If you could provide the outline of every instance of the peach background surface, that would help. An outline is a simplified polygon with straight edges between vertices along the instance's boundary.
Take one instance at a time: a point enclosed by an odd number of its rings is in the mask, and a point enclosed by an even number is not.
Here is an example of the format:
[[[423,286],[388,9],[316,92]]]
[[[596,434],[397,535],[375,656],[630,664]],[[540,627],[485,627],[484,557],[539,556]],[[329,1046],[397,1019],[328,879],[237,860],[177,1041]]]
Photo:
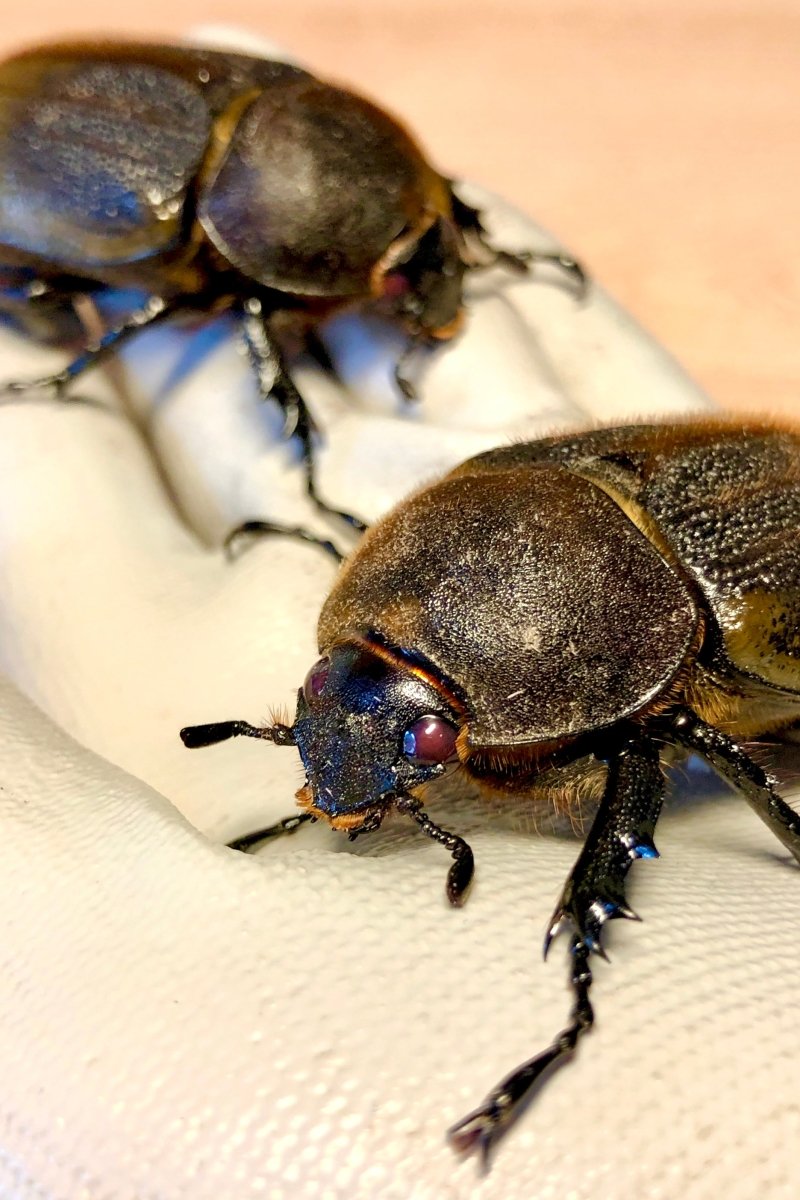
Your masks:
[[[81,0],[70,8],[58,0],[31,0],[7,10],[0,36],[0,51],[11,50],[44,38],[81,33],[173,39],[199,23],[233,22],[277,41],[315,70],[371,94],[411,123],[441,168],[492,187],[552,229],[583,259],[591,271],[674,353],[718,402],[737,408],[800,413],[800,232],[800,3],[783,0],[671,0],[668,6],[641,0],[427,0],[292,0],[211,2],[142,0],[125,8]]]

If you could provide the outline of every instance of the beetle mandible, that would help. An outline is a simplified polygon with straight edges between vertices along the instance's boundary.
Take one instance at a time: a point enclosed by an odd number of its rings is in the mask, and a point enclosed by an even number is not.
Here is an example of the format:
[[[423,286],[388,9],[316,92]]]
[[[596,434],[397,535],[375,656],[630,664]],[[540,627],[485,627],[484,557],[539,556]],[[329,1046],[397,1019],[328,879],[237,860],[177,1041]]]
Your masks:
[[[309,496],[316,505],[361,529],[364,523],[323,503],[315,486],[311,418],[286,366],[286,343],[305,344],[324,364],[331,365],[315,328],[327,317],[347,307],[368,305],[401,323],[411,345],[431,345],[453,338],[463,319],[463,276],[469,270],[500,264],[521,272],[537,261],[562,267],[581,292],[586,280],[578,263],[557,252],[510,253],[489,244],[478,211],[459,198],[452,186],[427,160],[413,136],[385,111],[349,90],[331,85],[288,63],[199,48],[97,42],[54,44],[20,54],[0,66],[0,309],[37,334],[61,328],[70,299],[114,287],[142,289],[150,298],[55,376],[8,385],[13,391],[40,386],[61,390],[138,330],[186,311],[232,311],[239,316],[262,399],[275,399],[285,416],[285,433],[299,438]],[[402,358],[395,371],[398,384],[408,397],[414,392],[402,375]]]
[[[778,795],[776,782],[744,749],[741,739],[781,730],[800,719],[800,432],[762,423],[709,421],[600,430],[508,446],[476,456],[399,505],[369,530],[341,569],[320,615],[318,637],[321,656],[298,693],[295,722],[261,728],[239,720],[187,727],[180,734],[190,748],[241,735],[298,747],[306,774],[296,816],[232,844],[241,849],[312,819],[354,836],[376,829],[391,809],[407,814],[454,857],[446,882],[449,901],[460,905],[473,875],[473,857],[467,842],[437,825],[423,809],[422,792],[447,770],[464,772],[485,795],[552,805],[593,795],[597,808],[584,845],[546,929],[545,952],[561,924],[571,927],[571,982],[576,1000],[568,1023],[550,1047],[502,1079],[480,1107],[449,1131],[457,1149],[479,1148],[485,1158],[548,1067],[573,1055],[578,1040],[592,1025],[590,954],[603,954],[603,925],[611,918],[636,917],[625,898],[626,873],[636,859],[658,857],[653,837],[664,790],[662,760],[682,751],[699,753],[738,790],[799,862],[800,816]]]

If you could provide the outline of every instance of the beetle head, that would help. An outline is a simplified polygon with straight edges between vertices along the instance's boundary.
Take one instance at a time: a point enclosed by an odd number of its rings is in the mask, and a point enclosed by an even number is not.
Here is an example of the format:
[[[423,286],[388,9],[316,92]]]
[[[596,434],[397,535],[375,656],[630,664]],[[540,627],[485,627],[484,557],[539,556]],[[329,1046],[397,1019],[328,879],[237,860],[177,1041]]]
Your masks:
[[[410,243],[402,237],[389,257],[390,265],[381,274],[379,287],[380,293],[391,314],[402,322],[413,337],[423,337],[445,341],[457,333],[463,318],[463,278],[466,267],[461,254],[461,240],[452,222],[441,217],[431,223],[420,237]]]
[[[456,758],[457,717],[438,688],[419,671],[369,645],[345,642],[337,644],[312,667],[298,696],[297,712],[292,732],[306,771],[306,785],[297,793],[300,805],[337,828],[354,832],[376,826],[393,802],[444,771],[446,763]]]

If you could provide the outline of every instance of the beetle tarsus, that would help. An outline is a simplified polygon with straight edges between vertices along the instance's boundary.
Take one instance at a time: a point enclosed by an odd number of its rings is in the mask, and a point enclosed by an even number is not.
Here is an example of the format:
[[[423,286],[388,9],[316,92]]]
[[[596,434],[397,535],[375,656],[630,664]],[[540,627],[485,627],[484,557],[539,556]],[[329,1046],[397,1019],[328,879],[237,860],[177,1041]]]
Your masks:
[[[494,1145],[520,1115],[536,1093],[537,1087],[542,1085],[555,1069],[569,1061],[574,1055],[579,1038],[591,1029],[594,1019],[593,1007],[589,998],[592,976],[589,961],[590,950],[579,936],[573,936],[570,948],[572,962],[570,980],[575,998],[568,1025],[560,1032],[549,1047],[511,1072],[490,1092],[483,1104],[451,1127],[446,1136],[457,1152],[467,1153],[475,1149],[480,1153],[484,1170],[488,1169],[490,1153]]]
[[[422,809],[419,802],[410,797],[403,797],[397,803],[398,810],[410,816],[425,834],[449,850],[454,860],[449,870],[446,883],[446,892],[448,899],[453,906],[460,907],[466,900],[468,890],[474,875],[474,856],[470,846],[465,840],[443,829],[434,823]]]
[[[282,836],[294,833],[302,824],[315,822],[316,818],[313,814],[305,812],[293,814],[269,826],[238,838],[227,843],[228,848],[245,853],[262,842]]]
[[[53,391],[55,399],[62,399],[67,385],[71,379],[65,370],[52,375],[29,380],[14,380],[6,382],[2,386],[3,394],[18,395],[31,391],[39,392],[49,390]]]
[[[537,252],[531,257],[534,264],[540,262],[548,263],[561,270],[564,274],[574,285],[576,299],[583,300],[587,294],[589,286],[589,279],[581,263],[569,255],[562,253],[541,253]]]
[[[586,297],[589,287],[589,278],[580,262],[564,252],[525,251],[514,254],[504,251],[497,251],[497,263],[517,271],[529,270],[539,264],[550,265],[561,271],[573,286],[576,299],[581,300]]]
[[[276,535],[288,537],[306,542],[317,546],[340,563],[345,557],[335,544],[330,540],[323,538],[300,526],[286,526],[275,522],[260,520],[249,520],[239,525],[226,536],[223,546],[229,561],[234,561],[241,551],[242,543],[261,537]]]

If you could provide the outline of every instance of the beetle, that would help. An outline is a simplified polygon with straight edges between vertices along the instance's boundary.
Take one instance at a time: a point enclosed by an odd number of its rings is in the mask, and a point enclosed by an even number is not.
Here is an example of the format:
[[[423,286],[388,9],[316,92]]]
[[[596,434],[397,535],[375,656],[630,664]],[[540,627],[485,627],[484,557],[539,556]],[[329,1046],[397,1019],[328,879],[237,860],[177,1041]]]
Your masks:
[[[362,522],[323,503],[314,480],[311,417],[286,365],[286,346],[304,345],[327,366],[331,366],[316,329],[324,319],[347,308],[369,306],[401,323],[412,347],[446,342],[456,334],[463,320],[463,282],[466,271],[499,264],[524,273],[535,262],[549,262],[567,272],[580,292],[586,281],[580,265],[560,252],[507,253],[490,245],[477,210],[459,198],[450,182],[429,163],[413,136],[388,113],[350,90],[328,83],[289,63],[206,49],[109,41],[45,45],[0,64],[0,309],[40,337],[50,328],[60,334],[73,297],[114,288],[139,288],[149,299],[54,376],[8,385],[14,391],[37,387],[60,391],[140,329],[187,311],[238,315],[262,399],[275,399],[285,416],[285,434],[299,437],[310,499],[324,512],[335,513],[360,530]],[[403,355],[395,371],[399,387],[410,398],[414,391],[402,374]]]
[[[466,841],[435,824],[423,807],[444,772],[461,772],[486,796],[579,812],[590,795],[596,809],[586,840],[546,928],[545,955],[558,928],[569,926],[574,1005],[569,1022],[548,1048],[504,1078],[481,1105],[449,1131],[455,1148],[488,1153],[549,1067],[570,1057],[593,1021],[590,956],[603,953],[603,926],[611,918],[637,918],[625,899],[625,879],[633,861],[658,857],[653,836],[662,804],[665,763],[684,751],[701,755],[738,790],[799,862],[800,816],[779,796],[776,781],[749,753],[741,739],[782,730],[800,718],[800,431],[754,422],[706,421],[611,428],[511,445],[478,455],[404,501],[368,531],[340,570],[318,620],[319,657],[298,693],[295,721],[261,728],[238,720],[186,727],[180,735],[190,749],[241,735],[297,747],[306,773],[296,816],[231,844],[241,849],[308,820],[321,820],[353,837],[377,828],[391,809],[406,814],[452,854],[446,892],[452,904],[462,904],[473,874],[473,855]]]

